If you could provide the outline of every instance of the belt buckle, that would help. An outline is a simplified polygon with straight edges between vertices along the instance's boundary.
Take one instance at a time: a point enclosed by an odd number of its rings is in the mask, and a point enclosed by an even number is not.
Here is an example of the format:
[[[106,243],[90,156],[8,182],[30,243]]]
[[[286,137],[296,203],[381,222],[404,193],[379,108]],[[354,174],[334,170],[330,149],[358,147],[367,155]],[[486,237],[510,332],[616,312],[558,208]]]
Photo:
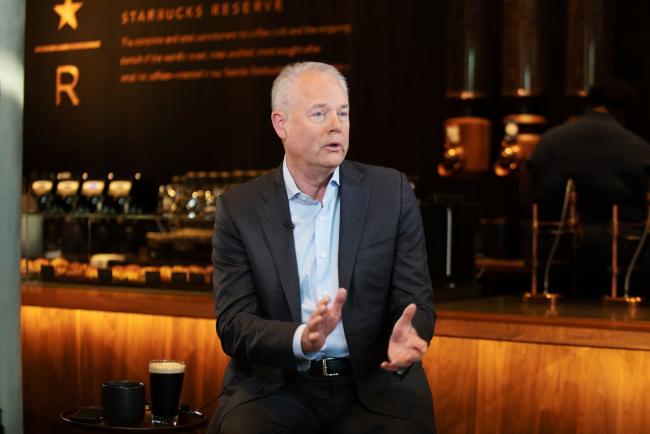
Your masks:
[[[333,373],[328,372],[328,368],[327,363],[330,360],[334,360],[334,358],[323,358],[322,360],[321,358],[322,371],[322,375],[325,377],[330,377],[339,376],[339,372],[331,372]]]

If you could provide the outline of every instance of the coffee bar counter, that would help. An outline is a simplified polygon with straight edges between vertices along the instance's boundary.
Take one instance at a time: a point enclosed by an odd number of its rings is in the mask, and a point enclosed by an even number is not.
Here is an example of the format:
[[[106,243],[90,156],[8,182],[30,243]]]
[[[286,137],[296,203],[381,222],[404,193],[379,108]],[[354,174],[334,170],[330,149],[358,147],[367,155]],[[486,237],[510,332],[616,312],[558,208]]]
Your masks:
[[[556,305],[524,304],[519,297],[494,297],[476,300],[442,303],[437,305],[438,319],[436,333],[424,361],[434,398],[438,430],[442,433],[640,433],[650,432],[650,359],[650,311],[647,307],[605,306],[597,302],[561,300]]]
[[[215,319],[215,312],[212,292],[159,289],[144,289],[129,287],[102,286],[98,285],[94,286],[75,284],[62,284],[36,281],[23,283],[21,291],[22,297],[22,305],[75,309],[94,310],[100,311],[189,317]]]
[[[100,385],[109,380],[135,380],[144,382],[147,400],[149,396],[148,361],[152,359],[172,359],[185,361],[187,367],[180,401],[194,409],[204,407],[204,413],[211,414],[215,406],[208,403],[215,400],[221,388],[223,373],[228,360],[221,350],[215,330],[214,309],[211,293],[76,285],[31,282],[22,284],[22,307],[21,311],[22,333],[24,419],[25,433],[78,433],[78,429],[66,425],[58,419],[59,412],[69,409],[100,404],[101,400]]]
[[[487,339],[525,343],[535,343],[561,345],[583,345],[593,347],[644,350],[650,352],[650,308],[634,306],[630,308],[625,305],[606,305],[596,300],[561,300],[554,304],[524,303],[517,297],[492,297],[481,299],[437,304],[439,319],[436,334],[440,336]]]
[[[485,299],[437,303],[436,335],[423,359],[434,398],[437,425],[440,433],[650,433],[650,336],[650,312],[648,308],[605,307],[597,303],[562,301],[553,306],[524,304],[516,297],[494,297]],[[22,285],[22,332],[25,432],[68,432],[69,428],[59,422],[57,416],[62,410],[100,403],[100,385],[107,380],[124,379],[144,381],[148,391],[147,361],[156,358],[171,358],[185,361],[187,365],[181,401],[211,414],[228,359],[222,352],[215,329],[212,293],[80,286],[33,282]]]

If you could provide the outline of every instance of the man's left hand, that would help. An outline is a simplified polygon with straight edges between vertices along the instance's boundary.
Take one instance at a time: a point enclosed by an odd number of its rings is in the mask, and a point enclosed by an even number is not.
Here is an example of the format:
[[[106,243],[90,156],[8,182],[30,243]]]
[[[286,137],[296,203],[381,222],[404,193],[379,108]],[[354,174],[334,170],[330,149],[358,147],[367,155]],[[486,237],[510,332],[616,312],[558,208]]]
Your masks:
[[[418,336],[417,332],[412,325],[412,320],[416,311],[416,305],[412,303],[407,306],[401,316],[395,324],[390,338],[387,352],[389,360],[381,363],[381,368],[388,371],[395,372],[406,369],[414,363],[421,360],[428,347],[427,342]]]

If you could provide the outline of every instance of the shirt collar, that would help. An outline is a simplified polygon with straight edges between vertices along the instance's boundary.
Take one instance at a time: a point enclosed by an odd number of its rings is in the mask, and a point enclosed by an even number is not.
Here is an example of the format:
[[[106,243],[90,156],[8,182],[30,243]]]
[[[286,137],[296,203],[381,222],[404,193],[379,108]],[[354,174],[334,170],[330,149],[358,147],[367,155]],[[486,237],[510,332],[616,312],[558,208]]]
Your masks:
[[[282,168],[285,186],[288,198],[291,199],[296,196],[300,194],[304,195],[297,186],[288,168],[286,161],[286,155],[284,156]],[[340,166],[335,169],[335,170],[329,182],[329,184],[337,187],[340,186],[340,181],[339,172]]]

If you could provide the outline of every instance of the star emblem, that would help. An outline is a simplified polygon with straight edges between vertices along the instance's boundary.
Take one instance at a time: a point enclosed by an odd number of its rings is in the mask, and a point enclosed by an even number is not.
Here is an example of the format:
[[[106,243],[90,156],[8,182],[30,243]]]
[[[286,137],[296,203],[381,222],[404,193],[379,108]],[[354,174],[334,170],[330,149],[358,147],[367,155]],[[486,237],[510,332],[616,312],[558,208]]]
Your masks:
[[[64,3],[55,5],[53,9],[60,17],[59,25],[57,30],[61,30],[67,23],[73,30],[76,30],[78,26],[76,15],[76,13],[82,6],[84,2],[76,2],[76,3],[71,0],[65,0]]]

